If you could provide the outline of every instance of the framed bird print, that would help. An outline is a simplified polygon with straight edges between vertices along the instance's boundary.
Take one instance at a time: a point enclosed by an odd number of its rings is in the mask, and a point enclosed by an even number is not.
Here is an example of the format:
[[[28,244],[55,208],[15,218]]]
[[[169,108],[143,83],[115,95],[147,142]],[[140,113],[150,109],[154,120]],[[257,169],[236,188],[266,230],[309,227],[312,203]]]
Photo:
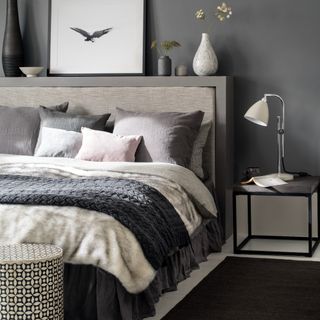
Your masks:
[[[145,63],[145,0],[51,0],[50,25],[50,46],[49,50],[50,54],[48,76],[71,76],[124,75],[144,75]]]

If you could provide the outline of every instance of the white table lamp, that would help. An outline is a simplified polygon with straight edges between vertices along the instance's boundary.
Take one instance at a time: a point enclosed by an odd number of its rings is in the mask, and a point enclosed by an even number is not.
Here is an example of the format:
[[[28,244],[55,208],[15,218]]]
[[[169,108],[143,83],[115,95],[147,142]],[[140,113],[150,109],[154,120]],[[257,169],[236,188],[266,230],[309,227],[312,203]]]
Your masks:
[[[282,117],[277,115],[277,130],[278,152],[278,171],[276,175],[281,179],[285,181],[289,181],[294,179],[294,176],[292,174],[284,173],[282,170],[284,166],[285,146],[284,142],[285,126],[285,103],[283,99],[279,95],[273,94],[265,94],[262,100],[259,101],[250,107],[244,116],[246,119],[258,125],[263,126],[268,126],[269,118],[269,107],[267,101],[269,97],[274,97],[280,100],[282,104]]]

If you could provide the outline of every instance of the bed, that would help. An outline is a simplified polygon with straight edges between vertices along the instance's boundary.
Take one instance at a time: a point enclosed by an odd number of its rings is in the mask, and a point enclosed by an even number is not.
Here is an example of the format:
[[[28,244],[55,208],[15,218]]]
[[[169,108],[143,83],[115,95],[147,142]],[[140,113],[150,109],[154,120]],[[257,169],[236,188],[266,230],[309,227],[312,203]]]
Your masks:
[[[0,89],[0,105],[21,106],[53,105],[60,101],[69,101],[70,112],[89,114],[114,113],[115,107],[136,111],[157,112],[161,111],[190,112],[199,109],[205,113],[204,119],[213,123],[203,154],[203,165],[206,172],[206,179],[202,181],[188,169],[174,164],[111,162],[99,163],[72,159],[6,155],[0,154],[1,190],[7,189],[1,196],[0,214],[1,242],[45,242],[59,244],[65,251],[65,319],[95,319],[99,320],[128,319],[141,319],[154,315],[156,303],[165,292],[177,289],[177,284],[189,276],[210,253],[220,251],[224,236],[228,184],[232,173],[220,171],[231,169],[230,154],[226,145],[231,133],[225,124],[228,114],[227,84],[218,87],[212,80],[199,86],[177,84],[156,86],[156,82],[147,85],[127,79],[115,80],[100,79],[95,82],[90,81],[83,85],[83,79],[74,79],[67,84],[62,84],[61,80],[46,80],[54,82],[29,87],[19,80],[14,88],[3,83]],[[40,198],[37,190],[46,189],[45,185],[49,185],[50,205],[42,199],[47,195],[42,192]],[[97,195],[104,201],[82,201],[93,188],[95,193],[92,198],[97,200]],[[141,202],[143,197],[144,212],[131,207],[131,203]],[[32,184],[33,196],[23,197],[24,192]],[[55,183],[56,196],[52,199],[52,187]],[[125,219],[120,213],[129,210]],[[113,126],[113,116],[107,122]],[[66,192],[75,196],[65,197]]]

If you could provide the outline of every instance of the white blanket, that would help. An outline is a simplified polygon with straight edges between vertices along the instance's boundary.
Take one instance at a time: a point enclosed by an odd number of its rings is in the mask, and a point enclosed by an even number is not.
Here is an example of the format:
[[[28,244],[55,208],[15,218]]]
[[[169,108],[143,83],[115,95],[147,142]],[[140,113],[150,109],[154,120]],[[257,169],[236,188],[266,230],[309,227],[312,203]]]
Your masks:
[[[0,243],[50,243],[58,245],[64,249],[64,260],[69,263],[94,265],[116,276],[130,293],[136,293],[145,289],[153,279],[156,272],[145,258],[140,245],[130,230],[108,215],[73,207],[34,206],[18,205],[0,205]],[[217,213],[212,196],[199,179],[188,169],[175,165],[160,163],[100,163],[61,158],[39,158],[23,156],[0,155],[0,174],[18,174],[48,176],[67,176],[72,177],[95,176],[105,176],[132,179],[138,180],[155,188],[165,196],[175,208],[185,225],[190,235],[201,223],[202,217],[208,218]],[[198,203],[198,207],[204,209],[199,211],[195,207],[194,202]]]

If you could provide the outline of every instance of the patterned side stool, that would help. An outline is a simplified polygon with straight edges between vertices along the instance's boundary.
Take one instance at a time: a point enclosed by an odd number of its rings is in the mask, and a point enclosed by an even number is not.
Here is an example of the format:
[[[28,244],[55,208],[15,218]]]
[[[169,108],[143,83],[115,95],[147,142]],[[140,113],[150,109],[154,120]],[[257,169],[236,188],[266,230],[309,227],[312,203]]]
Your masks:
[[[0,245],[0,320],[63,320],[63,252],[61,248],[52,245],[34,244],[18,244],[14,245]]]

